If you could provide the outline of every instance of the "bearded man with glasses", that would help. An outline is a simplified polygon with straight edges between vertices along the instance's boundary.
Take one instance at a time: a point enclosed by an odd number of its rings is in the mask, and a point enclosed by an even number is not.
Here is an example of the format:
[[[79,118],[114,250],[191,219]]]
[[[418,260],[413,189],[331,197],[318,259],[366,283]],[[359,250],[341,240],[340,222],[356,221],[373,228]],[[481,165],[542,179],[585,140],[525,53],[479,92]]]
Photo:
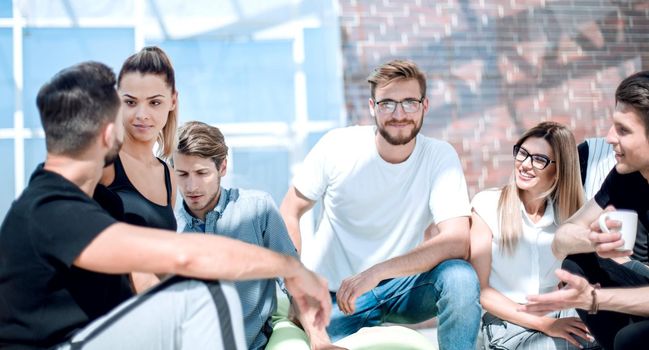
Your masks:
[[[330,131],[311,150],[282,203],[280,210],[293,240],[305,264],[327,277],[332,299],[335,304],[327,334],[305,327],[313,348],[326,347],[329,343],[366,327],[379,325],[384,322],[399,323],[417,323],[435,316],[439,317],[438,341],[441,349],[474,349],[480,316],[479,285],[475,272],[466,260],[469,254],[469,217],[471,213],[463,171],[456,151],[446,142],[424,136],[419,133],[430,104],[426,94],[426,77],[412,61],[394,60],[377,67],[368,78],[370,86],[369,110],[375,121],[375,125],[346,127]],[[299,218],[321,198],[324,212],[314,237],[302,237],[299,226]],[[440,232],[424,241],[426,230]]]

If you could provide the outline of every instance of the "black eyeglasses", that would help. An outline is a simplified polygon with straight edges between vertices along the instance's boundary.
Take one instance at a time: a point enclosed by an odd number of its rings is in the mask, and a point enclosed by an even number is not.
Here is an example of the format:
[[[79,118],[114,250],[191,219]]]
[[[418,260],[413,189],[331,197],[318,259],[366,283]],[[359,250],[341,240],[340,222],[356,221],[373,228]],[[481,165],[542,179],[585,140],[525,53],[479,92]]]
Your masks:
[[[405,99],[401,101],[397,101],[389,99],[382,100],[374,103],[378,114],[390,114],[394,113],[398,104],[400,104],[402,108],[405,113],[414,113],[419,111],[424,98],[419,99],[419,100],[411,98]]]
[[[531,163],[533,167],[539,170],[543,170],[552,163],[554,163],[557,161],[550,160],[548,156],[541,154],[531,154],[525,149],[519,145],[515,145],[513,148],[513,154],[516,161],[524,162],[527,158],[531,157]]]

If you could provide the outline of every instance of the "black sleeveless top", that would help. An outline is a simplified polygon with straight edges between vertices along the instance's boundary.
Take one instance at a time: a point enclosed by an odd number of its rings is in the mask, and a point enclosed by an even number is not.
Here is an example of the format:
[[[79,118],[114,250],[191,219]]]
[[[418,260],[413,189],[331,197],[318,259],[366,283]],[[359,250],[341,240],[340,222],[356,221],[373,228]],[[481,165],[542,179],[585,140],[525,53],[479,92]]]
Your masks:
[[[164,167],[165,177],[165,184],[167,195],[167,206],[162,206],[157,204],[144,197],[133,185],[128,178],[120,159],[118,156],[114,163],[115,176],[113,182],[107,187],[113,192],[117,194],[122,200],[124,209],[124,221],[131,224],[142,226],[171,230],[176,231],[177,225],[171,201],[171,196],[172,192],[170,174],[169,170],[165,162],[158,158]]]

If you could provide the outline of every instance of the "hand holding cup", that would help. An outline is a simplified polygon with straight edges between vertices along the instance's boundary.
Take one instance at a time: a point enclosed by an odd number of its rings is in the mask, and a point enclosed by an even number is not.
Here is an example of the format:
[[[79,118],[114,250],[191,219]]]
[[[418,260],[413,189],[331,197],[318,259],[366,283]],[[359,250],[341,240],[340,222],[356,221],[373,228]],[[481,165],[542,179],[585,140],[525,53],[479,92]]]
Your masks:
[[[591,226],[592,231],[589,238],[595,248],[595,251],[601,256],[607,258],[612,258],[629,256],[632,252],[635,243],[637,226],[637,212],[630,210],[616,210],[610,206]]]

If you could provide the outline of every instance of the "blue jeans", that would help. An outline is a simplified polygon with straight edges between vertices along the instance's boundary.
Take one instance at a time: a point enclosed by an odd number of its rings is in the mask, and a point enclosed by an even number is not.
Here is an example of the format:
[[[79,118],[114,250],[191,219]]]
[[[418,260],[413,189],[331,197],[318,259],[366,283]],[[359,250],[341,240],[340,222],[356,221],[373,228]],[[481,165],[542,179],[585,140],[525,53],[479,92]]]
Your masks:
[[[444,261],[431,270],[422,274],[383,281],[375,288],[357,298],[355,313],[351,315],[344,315],[336,305],[335,293],[332,293],[333,308],[330,323],[327,330],[333,342],[354,333],[363,327],[376,326],[386,322],[402,324],[418,323],[438,315],[438,340],[440,350],[459,349],[463,350],[474,349],[480,321],[481,313],[479,302],[480,289],[476,273],[469,263],[463,260],[454,259]]]

